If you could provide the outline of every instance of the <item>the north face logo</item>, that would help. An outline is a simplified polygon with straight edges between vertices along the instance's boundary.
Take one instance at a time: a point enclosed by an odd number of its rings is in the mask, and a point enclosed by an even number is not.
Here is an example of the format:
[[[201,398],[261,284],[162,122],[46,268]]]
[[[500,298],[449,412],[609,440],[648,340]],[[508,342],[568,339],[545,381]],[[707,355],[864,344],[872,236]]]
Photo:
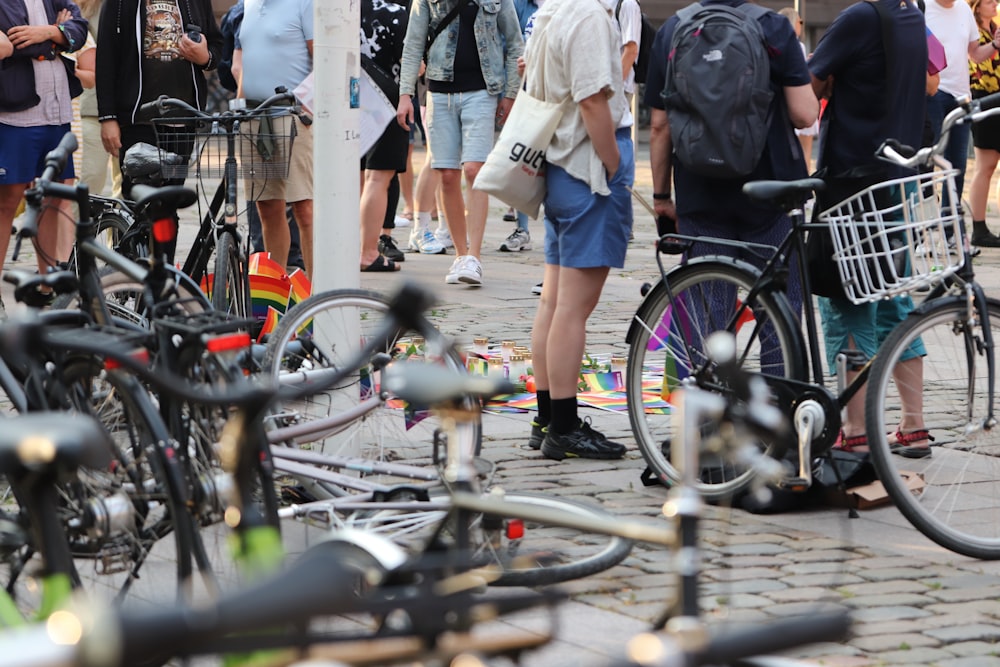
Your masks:
[[[721,50],[717,49],[713,49],[702,56],[706,62],[714,62],[721,61],[723,57]]]

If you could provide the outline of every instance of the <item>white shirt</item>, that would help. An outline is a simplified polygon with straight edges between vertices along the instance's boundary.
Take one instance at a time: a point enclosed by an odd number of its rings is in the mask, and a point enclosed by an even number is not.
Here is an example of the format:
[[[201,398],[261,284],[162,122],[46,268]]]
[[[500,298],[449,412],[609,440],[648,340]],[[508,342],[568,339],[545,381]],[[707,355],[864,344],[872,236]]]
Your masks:
[[[633,41],[637,48],[641,47],[642,19],[640,6],[636,0],[622,0],[620,10],[618,14],[618,25],[620,29],[623,47]],[[633,94],[635,90],[635,72],[633,66],[624,80],[624,89],[626,94]]]
[[[926,0],[925,22],[927,26],[943,45],[948,65],[940,73],[939,90],[954,96],[970,95],[970,85],[968,63],[969,42],[979,42],[979,32],[973,12],[965,0],[955,0],[953,6],[946,8],[940,5],[937,0]]]

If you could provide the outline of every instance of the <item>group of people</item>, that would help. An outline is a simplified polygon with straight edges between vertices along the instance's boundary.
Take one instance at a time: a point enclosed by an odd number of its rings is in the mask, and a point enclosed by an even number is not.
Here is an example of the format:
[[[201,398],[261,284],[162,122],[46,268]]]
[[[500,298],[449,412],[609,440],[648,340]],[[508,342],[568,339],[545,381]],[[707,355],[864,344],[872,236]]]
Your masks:
[[[0,270],[9,241],[9,231],[25,188],[40,172],[44,157],[70,129],[74,114],[73,101],[85,86],[89,91],[79,100],[81,175],[94,192],[103,190],[110,160],[117,169],[129,148],[141,142],[165,145],[178,154],[190,156],[194,142],[189,128],[154,127],[143,105],[163,95],[179,98],[204,111],[209,96],[206,73],[216,69],[224,53],[224,41],[210,0],[80,0],[79,6],[70,0],[1,0],[0,5],[0,55],[5,61],[0,73],[0,232]],[[240,0],[242,24],[237,32],[232,67],[240,86],[238,94],[252,104],[273,94],[277,85],[293,89],[312,71],[312,0]],[[312,156],[309,127],[300,124],[290,158],[291,167],[287,178],[248,178],[244,185],[247,197],[260,214],[266,248],[283,267],[287,262],[289,232],[285,214],[286,200],[293,208],[301,235],[302,254],[307,273],[312,270]],[[57,207],[50,207],[39,223],[39,271],[44,271],[69,256],[74,232],[68,216],[57,216]],[[71,183],[78,175],[70,164],[60,177]],[[125,174],[119,188],[127,195],[132,184]]]

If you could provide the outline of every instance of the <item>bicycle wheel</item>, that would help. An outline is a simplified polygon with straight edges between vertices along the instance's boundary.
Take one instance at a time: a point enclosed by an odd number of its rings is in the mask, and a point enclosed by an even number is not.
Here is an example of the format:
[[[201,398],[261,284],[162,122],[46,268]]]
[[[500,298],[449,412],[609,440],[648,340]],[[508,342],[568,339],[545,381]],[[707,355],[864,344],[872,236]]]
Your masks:
[[[247,259],[242,253],[233,234],[223,230],[216,240],[215,265],[211,296],[212,304],[217,311],[228,313],[239,318],[247,318],[249,311],[249,283]]]
[[[96,219],[97,231],[95,237],[95,241],[107,248],[112,250],[116,249],[132,223],[119,213],[112,211],[105,211]],[[77,262],[77,251],[74,245],[69,261],[69,265],[72,270],[76,270]]]
[[[271,441],[302,446],[342,460],[346,457],[375,461],[400,463],[429,468],[434,462],[435,431],[439,428],[439,419],[420,406],[408,405],[379,391],[379,369],[370,361],[331,391],[282,405],[272,420],[272,426],[279,428],[296,428],[300,433],[293,438],[276,438]],[[361,290],[335,290],[312,296],[288,311],[269,338],[262,363],[263,370],[285,383],[303,382],[343,366],[354,358],[363,343],[378,329],[388,309],[387,301],[378,293]],[[463,360],[435,328],[424,331],[407,332],[384,351],[394,358],[420,356],[439,361],[451,368],[464,370]],[[314,496],[322,498],[352,494],[358,490],[344,488],[335,483],[315,482],[302,475],[296,476]],[[459,436],[473,454],[478,454],[481,443],[480,420],[459,425]],[[369,471],[348,473],[389,488],[399,484],[414,483],[409,477]],[[346,423],[329,423],[353,409],[355,415]],[[474,407],[478,415],[478,402],[469,397],[463,407]],[[283,462],[276,460],[276,466],[280,471]],[[433,473],[427,479],[437,479]]]
[[[712,376],[703,352],[705,338],[711,333],[727,329],[736,334],[738,356],[744,369],[780,377],[806,379],[800,329],[785,297],[777,292],[761,291],[751,301],[748,297],[760,274],[752,266],[735,260],[703,259],[692,261],[670,271],[667,276],[669,287],[661,281],[648,294],[633,319],[628,333],[629,353],[626,375],[628,408],[633,434],[650,469],[667,485],[678,483],[681,476],[670,461],[670,444],[674,437],[669,394],[687,381],[715,391],[725,389]],[[751,481],[752,473],[743,467],[703,455],[698,491],[707,499],[718,500],[742,490]]]
[[[874,360],[866,395],[866,427],[874,465],[889,495],[909,522],[935,543],[961,554],[980,559],[1000,559],[1000,429],[985,422],[989,410],[997,409],[989,404],[990,377],[987,370],[985,329],[978,315],[970,319],[965,297],[941,299],[911,314],[889,334]],[[909,459],[893,453],[890,447],[903,415],[901,396],[908,392],[922,396],[925,422],[934,440],[929,458]],[[1000,341],[1000,301],[989,299],[987,305],[993,342]],[[908,366],[897,366],[904,357],[921,350],[910,346],[923,344],[922,382],[912,363],[904,361]],[[922,477],[922,489],[910,490],[900,474],[907,470]]]

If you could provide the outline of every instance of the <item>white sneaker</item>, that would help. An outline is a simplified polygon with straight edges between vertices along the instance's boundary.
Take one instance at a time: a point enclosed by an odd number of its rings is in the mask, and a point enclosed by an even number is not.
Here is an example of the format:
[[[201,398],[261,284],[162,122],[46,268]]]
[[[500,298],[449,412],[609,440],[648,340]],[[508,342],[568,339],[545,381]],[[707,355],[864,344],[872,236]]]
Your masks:
[[[446,284],[457,284],[482,285],[482,268],[480,262],[476,257],[469,255],[457,256],[445,278]]]
[[[405,217],[401,215],[395,215],[394,220],[395,228],[403,228],[410,227],[413,223],[413,219]]]
[[[532,246],[530,234],[527,229],[516,228],[499,246],[499,250],[505,252],[514,252],[522,250],[531,250]]]
[[[534,285],[531,289],[531,293],[534,295],[541,295],[542,293],[543,284],[544,283],[540,282],[538,284]]]
[[[439,224],[438,228],[434,231],[434,235],[437,241],[446,249],[453,248],[454,244],[449,229],[443,224]]]
[[[428,228],[422,228],[414,226],[410,234],[408,245],[408,251],[413,252],[418,252],[422,254],[441,254],[445,252],[444,246],[435,238],[435,234]]]

